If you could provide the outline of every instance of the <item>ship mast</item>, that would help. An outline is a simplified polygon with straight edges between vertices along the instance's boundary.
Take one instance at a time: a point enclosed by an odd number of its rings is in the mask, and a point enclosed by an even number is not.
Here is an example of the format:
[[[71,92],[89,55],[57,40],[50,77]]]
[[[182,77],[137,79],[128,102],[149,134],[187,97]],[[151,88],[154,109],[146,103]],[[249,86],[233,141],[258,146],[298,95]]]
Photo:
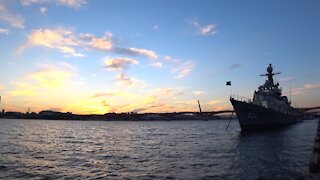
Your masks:
[[[279,72],[273,73],[273,69],[272,64],[268,64],[270,65],[267,67],[267,73],[265,74],[259,75],[262,76],[267,76],[268,78],[268,83],[266,83],[267,86],[272,87],[274,86],[274,82],[273,77],[275,75],[282,74]]]
[[[198,99],[198,104],[200,113],[202,113],[201,106],[199,101]]]

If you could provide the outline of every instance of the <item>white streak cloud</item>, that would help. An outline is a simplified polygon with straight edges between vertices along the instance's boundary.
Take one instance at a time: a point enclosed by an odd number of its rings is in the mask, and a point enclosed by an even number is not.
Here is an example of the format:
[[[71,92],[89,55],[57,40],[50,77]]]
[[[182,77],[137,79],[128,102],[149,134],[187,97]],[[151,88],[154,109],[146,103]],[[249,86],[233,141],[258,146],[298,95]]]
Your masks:
[[[151,59],[157,59],[158,57],[158,56],[154,51],[146,49],[134,48],[115,48],[114,51],[121,54],[126,54],[135,56],[136,55],[142,55],[147,57]]]
[[[214,35],[216,32],[216,25],[212,24],[204,25],[200,25],[197,21],[193,21],[191,24],[196,28],[197,34],[200,34],[206,36],[210,35]]]
[[[162,68],[162,62],[158,62],[160,61],[156,62],[155,62],[151,64],[150,65],[154,67],[161,68]]]
[[[10,29],[6,29],[0,28],[0,34],[3,34],[8,35],[10,31],[8,30]]]
[[[292,95],[298,95],[313,89],[318,89],[320,88],[320,84],[319,84],[313,83],[315,84],[306,84],[302,87],[300,87],[292,89]]]
[[[9,24],[11,26],[17,28],[23,29],[24,27],[24,21],[23,17],[17,14],[15,14],[11,12],[7,9],[2,1],[0,1],[0,21],[2,21]]]
[[[78,9],[87,4],[87,1],[83,0],[20,0],[21,4],[28,6],[34,4],[48,4],[52,3],[56,5],[63,6],[71,8]]]
[[[171,71],[174,76],[174,78],[178,79],[182,78],[186,76],[194,69],[195,65],[195,63],[191,61],[188,61],[184,62],[179,62],[178,66],[173,68]]]

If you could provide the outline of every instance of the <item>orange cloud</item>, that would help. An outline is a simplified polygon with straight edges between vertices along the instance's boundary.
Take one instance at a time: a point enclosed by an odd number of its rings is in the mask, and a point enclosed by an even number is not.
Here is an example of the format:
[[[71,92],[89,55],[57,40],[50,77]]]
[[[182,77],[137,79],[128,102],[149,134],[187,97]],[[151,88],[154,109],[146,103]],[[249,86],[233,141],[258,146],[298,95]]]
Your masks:
[[[67,54],[78,57],[83,57],[84,55],[79,52],[76,51],[76,48],[79,44],[77,40],[73,35],[73,32],[65,29],[36,29],[38,30],[33,30],[29,36],[28,34],[28,38],[27,41],[24,46],[20,47],[20,50],[24,50],[26,48],[30,46],[43,46],[48,48],[55,49],[65,54]]]
[[[81,57],[85,56],[80,50],[84,51],[89,49],[105,51],[110,51],[113,45],[111,40],[112,34],[107,32],[103,37],[99,38],[94,35],[90,34],[76,34],[74,31],[62,28],[58,28],[56,29],[37,29],[32,31],[30,35],[28,35],[27,41],[19,48],[20,52],[29,47],[36,46],[42,46],[48,48],[57,50],[64,54],[73,56],[77,57]]]

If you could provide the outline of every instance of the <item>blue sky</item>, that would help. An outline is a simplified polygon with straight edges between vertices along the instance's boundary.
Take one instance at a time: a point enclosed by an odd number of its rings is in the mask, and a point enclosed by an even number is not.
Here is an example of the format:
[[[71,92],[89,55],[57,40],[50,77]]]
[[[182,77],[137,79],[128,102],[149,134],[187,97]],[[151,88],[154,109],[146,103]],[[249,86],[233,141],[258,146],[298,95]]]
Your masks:
[[[29,107],[36,112],[46,109],[79,113],[134,112],[155,112],[196,111],[198,98],[206,111],[232,108],[228,98],[231,92],[225,85],[226,81],[232,80],[232,93],[252,98],[253,91],[265,80],[258,75],[264,73],[268,64],[272,63],[277,71],[283,72],[277,78],[286,96],[291,88],[293,105],[301,107],[319,105],[320,73],[320,26],[319,22],[320,12],[320,1],[190,1],[156,0],[152,1],[140,0],[135,1],[123,0],[118,1],[87,0],[0,0],[0,93],[2,97],[1,108],[13,111],[26,111]]]

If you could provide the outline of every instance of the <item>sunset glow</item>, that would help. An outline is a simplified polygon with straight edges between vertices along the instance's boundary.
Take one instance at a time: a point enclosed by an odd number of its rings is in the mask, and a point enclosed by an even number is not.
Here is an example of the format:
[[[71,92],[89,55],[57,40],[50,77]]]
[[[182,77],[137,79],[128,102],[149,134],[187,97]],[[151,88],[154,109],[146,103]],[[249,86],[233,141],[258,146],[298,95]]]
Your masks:
[[[320,38],[319,34],[320,1],[287,1],[249,2],[237,1],[231,2],[203,0],[199,1],[190,0],[186,1],[143,0],[133,1],[117,0],[113,1],[77,0],[0,0],[0,91],[1,99],[0,110],[26,112],[29,107],[32,111],[51,110],[84,114],[102,114],[110,112],[163,112],[198,111],[198,100],[200,100],[203,111],[230,109],[229,94],[237,94],[252,98],[253,91],[266,80],[258,75],[265,73],[268,64],[272,63],[276,71],[283,73],[276,77],[286,96],[292,96],[292,104],[297,107],[318,106],[320,101]],[[225,85],[226,80],[232,82],[232,88]]]

